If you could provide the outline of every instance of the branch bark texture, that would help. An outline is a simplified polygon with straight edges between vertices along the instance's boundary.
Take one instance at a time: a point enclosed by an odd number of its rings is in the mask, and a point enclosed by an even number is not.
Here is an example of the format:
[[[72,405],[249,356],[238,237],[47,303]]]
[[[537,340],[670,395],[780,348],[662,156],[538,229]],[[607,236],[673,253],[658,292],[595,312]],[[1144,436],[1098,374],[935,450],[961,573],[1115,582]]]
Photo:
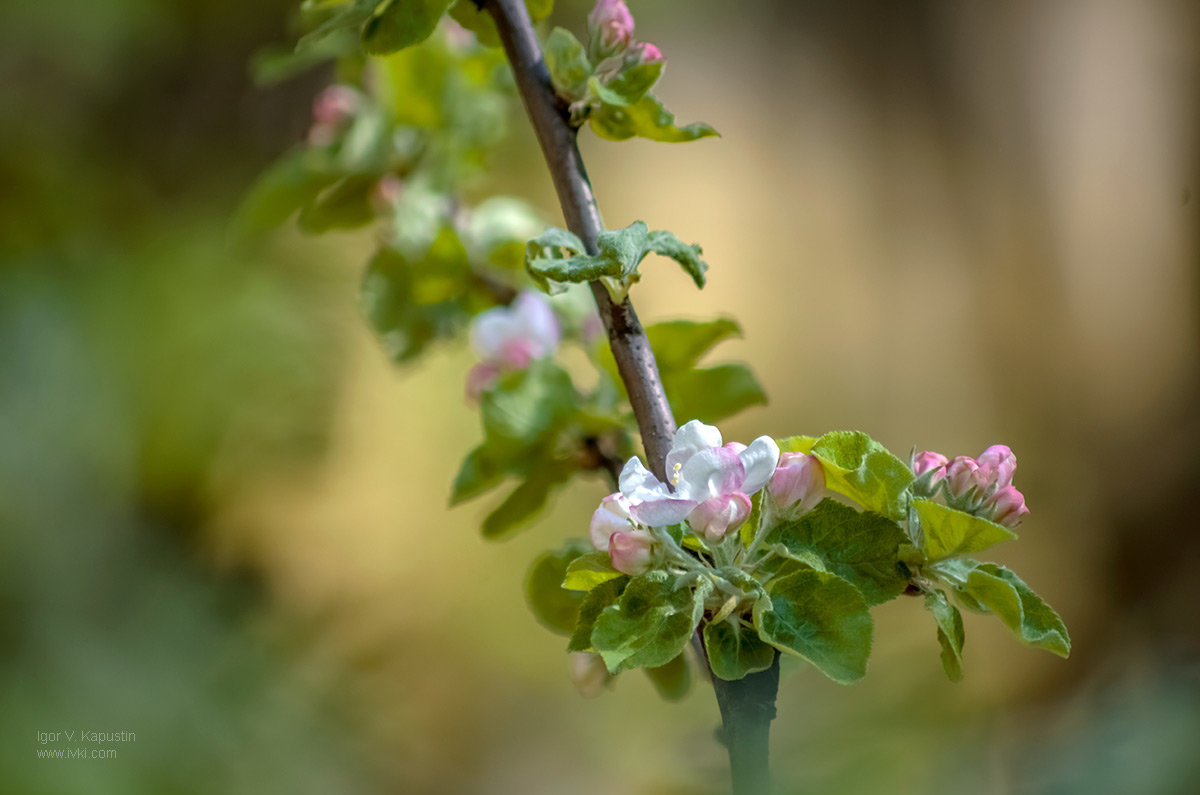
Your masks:
[[[590,255],[597,253],[597,239],[604,226],[577,144],[577,131],[568,124],[565,105],[555,94],[524,0],[476,0],[494,19],[529,119],[549,168],[567,227],[583,241]],[[666,483],[665,461],[676,427],[651,347],[629,299],[616,305],[603,285],[594,281],[590,286],[607,333],[621,379],[625,385],[639,429],[650,470]],[[779,676],[778,653],[769,669],[732,682],[710,675],[722,717],[721,739],[729,751],[734,795],[763,795],[769,791],[768,747],[770,722],[774,718]]]

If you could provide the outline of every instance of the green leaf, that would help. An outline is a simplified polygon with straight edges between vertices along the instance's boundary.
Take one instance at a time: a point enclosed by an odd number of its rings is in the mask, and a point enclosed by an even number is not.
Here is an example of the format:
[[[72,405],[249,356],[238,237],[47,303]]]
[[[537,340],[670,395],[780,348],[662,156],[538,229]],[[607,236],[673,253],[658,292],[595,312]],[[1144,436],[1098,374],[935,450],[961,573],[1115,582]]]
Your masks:
[[[544,553],[534,560],[526,578],[525,591],[527,602],[539,623],[556,633],[567,636],[571,635],[578,621],[579,611],[584,599],[584,594],[566,590],[561,586],[568,564],[590,549],[590,544],[581,540],[570,540],[559,550]]]
[[[306,233],[317,234],[336,229],[348,229],[363,226],[373,221],[375,216],[372,204],[372,194],[378,181],[376,175],[352,175],[335,184],[302,209],[299,218],[299,225]]]
[[[535,362],[526,370],[509,374],[482,395],[480,409],[482,419],[489,443],[504,449],[527,449],[537,444],[556,424],[561,417],[570,412],[577,400],[577,394],[568,373],[549,359],[544,359]]]
[[[528,525],[543,509],[552,491],[566,482],[570,472],[552,462],[547,462],[547,466],[531,473],[526,480],[515,488],[504,501],[485,518],[482,527],[483,537],[490,539],[500,539]]]
[[[301,8],[302,14],[323,13],[329,10],[333,11],[314,29],[299,39],[296,46],[296,53],[307,53],[314,50],[325,51],[329,46],[328,39],[341,37],[344,33],[360,27],[371,18],[378,0],[345,0],[341,2],[304,2]]]
[[[706,264],[698,258],[701,250],[697,245],[685,245],[669,232],[659,231],[649,232],[644,222],[636,221],[626,228],[601,232],[597,239],[597,255],[587,255],[582,241],[568,231],[553,228],[528,243],[526,250],[526,269],[539,287],[548,292],[556,292],[554,284],[589,282],[604,279],[621,285],[621,295],[613,297],[623,299],[623,290],[638,277],[638,266],[651,251],[657,252],[676,260],[699,286],[703,287]]]
[[[555,27],[547,37],[544,47],[544,58],[554,86],[558,92],[571,99],[577,99],[582,96],[593,68],[587,56],[585,48],[572,33],[560,27]]]
[[[475,448],[464,459],[455,478],[450,499],[451,507],[481,495],[498,485],[509,471],[508,462],[496,457],[486,444]]]
[[[841,683],[848,683],[864,676],[872,640],[873,622],[862,595],[854,586],[833,574],[809,569],[767,583],[768,595],[756,602],[753,615],[755,626],[762,639],[779,649],[806,658],[827,676]]]
[[[384,55],[420,43],[430,36],[450,4],[451,0],[383,0],[378,3],[369,19],[365,22],[360,36],[364,51],[373,55]]]
[[[975,603],[997,616],[1022,642],[1051,652],[1066,659],[1070,653],[1070,641],[1068,632],[1060,617],[1013,572],[995,564],[961,560],[959,569],[968,571],[965,581],[951,582],[957,593],[970,598],[962,603],[972,609]],[[935,570],[946,571],[945,567],[939,566]]]
[[[776,440],[782,452],[795,452],[807,454],[811,452],[813,445],[817,441],[817,437],[798,435]]]
[[[1016,534],[1002,526],[987,520],[923,498],[913,499],[913,505],[917,513],[924,538],[924,552],[930,562],[953,556],[974,553],[985,549],[999,542],[1018,538]]]
[[[465,28],[475,33],[480,43],[490,47],[500,47],[501,43],[494,21],[489,13],[478,8],[472,0],[457,0],[450,9],[450,16]],[[525,5],[535,23],[547,17],[553,9],[553,0],[526,0]]]
[[[603,583],[586,594],[580,607],[579,614],[575,629],[569,641],[568,650],[578,652],[595,651],[592,640],[593,631],[597,620],[605,609],[616,604],[630,580],[626,575]]]
[[[735,616],[731,619],[704,626],[703,639],[713,674],[724,680],[738,680],[750,673],[765,670],[772,664],[776,650],[760,638],[755,630],[747,627]]]
[[[566,570],[564,576],[560,581],[561,587],[567,589],[575,591],[588,591],[605,582],[624,576],[612,567],[609,553],[605,551],[592,551],[576,558]]]
[[[731,337],[740,336],[741,330],[735,321],[723,318],[712,321],[696,321],[684,320],[661,322],[646,327],[646,332],[661,375],[665,377],[675,373],[692,369],[701,358],[720,342]],[[606,339],[596,341],[594,353],[598,365],[606,369],[619,384],[619,375],[615,360]]]
[[[589,117],[593,131],[602,138],[621,142],[635,136],[662,142],[685,142],[719,134],[710,126],[703,123],[694,123],[681,128],[674,125],[675,119],[654,96],[647,95],[629,107],[604,105]]]
[[[905,533],[895,522],[872,512],[860,512],[827,497],[809,513],[795,520],[781,523],[770,529],[764,539],[766,545],[781,544],[800,559],[812,554],[821,561],[825,570],[834,573],[858,588],[869,605],[879,604],[897,596],[907,587],[909,574],[897,561],[899,545],[907,540]]]
[[[707,579],[699,579],[694,587],[675,588],[675,576],[660,569],[632,578],[616,604],[606,607],[596,621],[591,640],[612,674],[638,666],[654,667],[664,665],[680,654],[689,641],[703,613],[704,601],[712,586]]]
[[[338,179],[337,174],[315,168],[310,153],[298,151],[283,157],[262,174],[247,193],[239,208],[233,224],[235,237],[244,240],[264,233],[284,223],[298,210],[313,200],[326,188]]]
[[[645,672],[661,696],[666,700],[672,702],[679,701],[687,695],[691,684],[691,671],[685,654],[681,653],[665,665],[645,668]]]
[[[815,441],[810,452],[819,458],[824,466],[827,488],[853,499],[868,509],[897,521],[906,518],[906,488],[913,479],[912,473],[902,461],[863,432],[837,431],[824,434]]]
[[[661,230],[650,232],[648,236],[648,246],[650,250],[662,256],[675,260],[693,280],[697,287],[702,289],[706,283],[705,274],[708,268],[707,264],[699,258],[702,250],[698,244],[685,244],[669,231]]]
[[[726,364],[711,368],[690,370],[663,375],[663,384],[675,415],[682,418],[697,419],[710,424],[731,416],[751,406],[764,404],[768,401],[765,392],[749,368],[741,364]]]
[[[936,590],[925,593],[924,606],[933,614],[937,627],[937,636],[941,649],[941,660],[945,671],[949,679],[956,682],[961,680],[963,674],[962,667],[962,652],[965,641],[965,635],[962,617],[958,609],[949,602],[943,590]]]
[[[644,98],[660,77],[664,66],[663,62],[654,62],[635,65],[624,70],[604,86],[608,93],[620,99],[614,104],[624,107],[636,104]]]

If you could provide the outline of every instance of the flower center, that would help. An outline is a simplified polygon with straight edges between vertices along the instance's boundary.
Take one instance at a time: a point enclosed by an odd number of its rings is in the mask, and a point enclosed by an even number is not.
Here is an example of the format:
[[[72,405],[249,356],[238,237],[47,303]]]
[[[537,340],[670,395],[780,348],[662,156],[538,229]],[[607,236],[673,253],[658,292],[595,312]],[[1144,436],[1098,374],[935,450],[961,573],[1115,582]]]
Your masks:
[[[679,484],[680,478],[680,471],[682,467],[682,463],[675,463],[673,467],[673,471],[670,479],[671,485],[676,486]]]

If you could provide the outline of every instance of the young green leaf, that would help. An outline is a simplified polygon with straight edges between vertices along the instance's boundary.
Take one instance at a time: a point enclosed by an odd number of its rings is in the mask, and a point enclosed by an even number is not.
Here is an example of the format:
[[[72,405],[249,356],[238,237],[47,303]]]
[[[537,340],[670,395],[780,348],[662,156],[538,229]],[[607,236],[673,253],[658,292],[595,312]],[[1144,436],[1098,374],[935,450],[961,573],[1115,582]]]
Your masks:
[[[481,398],[480,411],[489,445],[510,449],[527,449],[537,444],[559,419],[573,408],[577,400],[577,394],[568,373],[551,360],[537,360],[528,369],[507,375],[493,388],[486,391]]]
[[[934,617],[937,627],[937,636],[941,649],[941,659],[945,672],[951,681],[960,681],[962,677],[962,652],[965,641],[965,634],[961,612],[949,602],[944,591],[935,590],[925,593],[924,606]]]
[[[604,105],[589,117],[593,131],[601,137],[609,140],[622,141],[637,136],[657,141],[672,143],[690,141],[719,134],[710,126],[700,121],[681,128],[674,124],[675,119],[654,96],[646,95],[628,108],[614,105]]]
[[[765,544],[781,544],[796,556],[815,555],[822,563],[825,570],[836,574],[856,587],[869,605],[879,604],[898,596],[908,584],[908,572],[897,562],[898,546],[907,540],[907,536],[895,522],[872,512],[861,512],[828,498],[811,511],[798,519],[781,523],[770,529],[764,539]]]
[[[774,661],[775,649],[760,638],[755,630],[747,627],[735,616],[726,620],[706,625],[703,632],[703,639],[713,675],[725,680],[738,680],[751,673],[767,669]]]
[[[609,553],[605,551],[591,551],[578,557],[566,568],[563,577],[560,581],[561,587],[574,591],[588,591],[605,582],[623,576],[612,567]]]
[[[685,697],[691,687],[691,670],[685,654],[681,653],[669,662],[661,666],[644,668],[646,674],[653,684],[660,695],[666,700],[671,702],[678,701]]]
[[[756,602],[753,613],[755,627],[762,639],[779,649],[806,658],[827,676],[841,683],[848,683],[864,676],[872,642],[873,621],[861,593],[851,584],[833,574],[811,570],[801,570],[767,584],[767,596]]]
[[[560,550],[546,552],[535,559],[526,577],[525,590],[527,602],[538,621],[553,632],[567,636],[571,635],[578,620],[579,609],[584,599],[584,593],[565,590],[561,584],[569,564],[590,549],[590,544],[581,540],[570,540]]]
[[[620,100],[614,104],[625,107],[638,103],[656,83],[661,75],[664,65],[661,61],[636,65],[624,70],[606,84],[605,89]]]
[[[622,576],[602,583],[586,594],[580,607],[577,623],[569,641],[568,650],[578,652],[595,651],[592,640],[593,631],[597,620],[605,609],[615,604],[630,581],[630,577]]]
[[[823,463],[827,488],[851,498],[870,510],[897,521],[905,519],[907,506],[906,488],[913,479],[912,473],[903,462],[863,432],[835,431],[823,435],[814,442],[810,452]]]
[[[679,371],[663,375],[662,380],[675,415],[713,423],[733,415],[751,406],[767,404],[766,394],[751,370],[744,364],[725,364],[710,368]]]
[[[526,526],[542,511],[551,493],[565,482],[571,473],[551,461],[547,461],[544,467],[534,470],[525,481],[516,487],[502,503],[486,516],[481,529],[484,537],[490,539],[498,539]]]
[[[364,51],[373,55],[384,55],[420,43],[430,36],[452,0],[383,0],[377,4],[362,28],[361,39]]]
[[[666,664],[681,652],[688,643],[703,612],[704,600],[712,586],[707,579],[699,579],[694,586],[675,587],[675,577],[665,571],[655,570],[632,579],[616,604],[606,607],[595,622],[591,640],[612,673],[639,666],[655,667]]]
[[[500,483],[511,468],[510,463],[494,453],[485,443],[475,448],[465,457],[455,478],[450,499],[450,506],[452,507],[486,493]]]
[[[346,0],[336,3],[303,3],[301,10],[302,14],[306,12],[318,12],[323,13],[328,10],[333,11],[314,29],[300,38],[296,46],[296,53],[305,53],[318,49],[323,49],[328,46],[327,40],[348,31],[360,28],[373,14],[378,0]]]
[[[999,542],[1017,538],[1016,534],[1004,527],[995,523],[926,499],[919,498],[912,501],[919,519],[924,539],[924,552],[930,562],[953,556],[974,553],[985,549]]]
[[[353,175],[343,179],[325,191],[301,210],[298,221],[302,230],[311,234],[317,234],[335,229],[348,229],[360,227],[373,221],[375,216],[372,204],[372,194],[378,182],[375,175]]]
[[[544,45],[544,57],[554,87],[560,94],[571,99],[577,99],[583,95],[593,68],[587,56],[585,48],[572,33],[560,27],[556,27],[551,31]]]
[[[1070,641],[1067,629],[1059,616],[1012,571],[994,564],[963,561],[973,567],[962,584],[954,583],[956,590],[998,617],[1022,642],[1051,652],[1066,659],[1070,653]],[[972,602],[964,602],[968,607]]]

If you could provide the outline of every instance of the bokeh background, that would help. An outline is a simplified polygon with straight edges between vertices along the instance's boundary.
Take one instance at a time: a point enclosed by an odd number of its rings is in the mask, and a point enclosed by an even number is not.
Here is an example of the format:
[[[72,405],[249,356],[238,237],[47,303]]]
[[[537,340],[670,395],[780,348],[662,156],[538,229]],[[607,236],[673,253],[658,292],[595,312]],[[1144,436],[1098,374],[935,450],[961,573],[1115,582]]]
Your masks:
[[[659,703],[645,678],[628,674],[603,698],[582,701],[567,680],[561,639],[540,629],[522,604],[522,573],[534,553],[582,530],[603,483],[578,483],[539,526],[503,545],[478,537],[485,504],[445,509],[449,481],[478,435],[477,417],[459,396],[472,359],[464,345],[444,345],[407,370],[392,367],[360,318],[356,292],[370,233],[307,238],[290,229],[255,247],[230,246],[229,221],[255,174],[305,135],[312,96],[330,77],[318,70],[276,87],[255,87],[245,64],[262,46],[286,44],[290,0],[68,0],[0,5],[0,672],[0,791],[18,793],[721,793],[726,773],[712,692],[698,686],[682,704]],[[1002,440],[1016,449],[1031,510],[1020,543],[994,551],[1060,610],[1075,637],[1069,662],[1016,645],[996,621],[968,615],[965,682],[944,681],[932,624],[914,601],[880,607],[870,675],[844,688],[801,666],[786,666],[772,748],[782,792],[1187,793],[1200,777],[1200,564],[1198,437],[1200,6],[1183,0],[1063,0],[1053,3],[641,1],[632,3],[641,33],[670,58],[659,93],[683,121],[708,120],[724,137],[681,146],[584,140],[585,155],[609,226],[640,219],[704,244],[712,280],[700,294],[673,268],[650,268],[635,295],[643,318],[734,316],[746,334],[716,353],[752,364],[773,401],[725,424],[727,439],[862,427],[892,448],[971,454]],[[496,188],[522,192],[555,219],[553,196],[523,120],[514,116],[512,144],[496,174]],[[135,732],[111,760],[38,760],[39,731]],[[587,5],[561,0],[555,21],[580,27]]]

